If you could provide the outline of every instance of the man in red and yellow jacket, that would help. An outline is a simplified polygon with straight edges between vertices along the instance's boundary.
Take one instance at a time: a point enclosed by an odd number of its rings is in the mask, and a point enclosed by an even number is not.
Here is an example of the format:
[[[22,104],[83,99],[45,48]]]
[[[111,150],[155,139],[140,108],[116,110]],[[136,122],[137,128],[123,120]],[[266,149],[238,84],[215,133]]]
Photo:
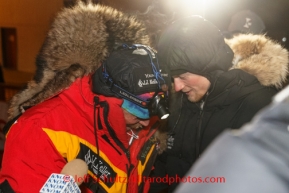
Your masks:
[[[5,192],[38,192],[52,173],[60,173],[66,164],[75,159],[81,159],[87,164],[88,168],[87,176],[74,176],[75,180],[82,179],[81,192],[148,192],[148,184],[147,177],[150,172],[159,147],[155,133],[160,124],[160,119],[164,119],[168,116],[167,97],[167,83],[169,77],[165,68],[158,64],[156,53],[150,47],[143,44],[149,42],[140,24],[116,11],[106,7],[81,4],[74,8],[64,10],[56,19],[37,58],[38,66],[34,80],[28,83],[28,87],[13,97],[9,111],[11,125],[6,132],[6,141],[0,177],[0,191]],[[112,41],[108,36],[116,33],[108,23],[119,19],[122,21],[117,37]],[[136,30],[137,34],[120,29],[124,26],[132,31]],[[117,47],[115,42],[124,42],[128,43]],[[102,29],[100,25],[95,25],[99,21],[107,29]],[[85,33],[86,40],[79,37]],[[72,38],[71,43],[64,38]],[[128,44],[133,41],[140,44]],[[109,20],[106,14],[111,15]]]

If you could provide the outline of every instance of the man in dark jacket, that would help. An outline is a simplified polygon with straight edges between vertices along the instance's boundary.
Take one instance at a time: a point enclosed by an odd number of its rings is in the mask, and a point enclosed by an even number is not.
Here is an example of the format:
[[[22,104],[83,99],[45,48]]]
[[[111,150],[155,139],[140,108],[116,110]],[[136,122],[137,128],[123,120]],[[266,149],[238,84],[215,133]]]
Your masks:
[[[214,192],[227,193],[273,193],[271,192],[285,193],[289,193],[289,187],[288,183],[289,179],[289,134],[288,130],[289,120],[289,86],[274,97],[273,103],[255,116],[252,122],[246,125],[239,130],[226,131],[219,136],[210,146],[203,155],[197,162],[186,176],[186,178],[191,177],[197,177],[200,181],[191,183],[185,183],[181,185],[176,192],[185,193],[197,192],[198,193],[210,193]]]
[[[212,23],[198,16],[193,16],[175,21],[164,32],[161,37],[158,48],[160,60],[169,66],[174,82],[175,93],[170,107],[172,115],[168,122],[169,134],[167,151],[160,156],[156,162],[152,177],[166,177],[171,180],[162,181],[169,183],[152,183],[150,192],[156,192],[169,187],[169,192],[172,192],[180,180],[210,143],[226,128],[238,129],[245,123],[250,121],[258,111],[269,103],[286,78],[288,63],[288,52],[279,45],[262,35],[241,35],[225,42],[221,33]]]

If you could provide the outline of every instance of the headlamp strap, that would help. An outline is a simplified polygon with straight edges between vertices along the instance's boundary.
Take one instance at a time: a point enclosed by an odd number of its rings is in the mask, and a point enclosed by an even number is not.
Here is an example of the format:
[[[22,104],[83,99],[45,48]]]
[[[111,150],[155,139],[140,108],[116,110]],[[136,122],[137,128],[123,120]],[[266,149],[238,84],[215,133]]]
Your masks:
[[[128,92],[120,87],[114,83],[112,79],[111,79],[106,71],[105,66],[104,64],[103,66],[103,75],[105,79],[106,84],[110,87],[110,90],[116,94],[118,96],[125,99],[130,101],[138,105],[143,107],[144,108],[148,108],[148,102],[141,99],[134,95],[129,92]]]
[[[148,102],[143,100],[132,94],[123,89],[115,84],[112,84],[111,91],[113,92],[122,98],[123,98],[132,102],[144,108],[148,108]]]

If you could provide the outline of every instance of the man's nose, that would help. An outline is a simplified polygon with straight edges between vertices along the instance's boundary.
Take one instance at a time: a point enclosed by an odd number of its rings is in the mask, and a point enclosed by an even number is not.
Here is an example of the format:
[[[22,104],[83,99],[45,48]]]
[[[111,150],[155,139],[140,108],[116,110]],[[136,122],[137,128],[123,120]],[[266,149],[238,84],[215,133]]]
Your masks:
[[[179,78],[174,78],[174,88],[176,92],[181,91],[184,87],[184,85],[181,79]]]
[[[138,122],[143,126],[148,126],[150,121],[149,119],[147,120],[142,120]]]

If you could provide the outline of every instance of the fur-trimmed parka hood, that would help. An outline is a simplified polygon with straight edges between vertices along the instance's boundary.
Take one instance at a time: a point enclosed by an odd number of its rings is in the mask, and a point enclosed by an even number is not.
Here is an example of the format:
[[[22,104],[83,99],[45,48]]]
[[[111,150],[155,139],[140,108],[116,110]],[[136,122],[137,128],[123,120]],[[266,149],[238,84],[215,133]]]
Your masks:
[[[286,78],[288,74],[288,51],[284,48],[278,43],[263,35],[241,34],[236,36],[231,39],[226,40],[226,42],[234,52],[233,65],[231,69],[240,69],[256,77],[262,85],[267,86],[273,86],[279,89],[283,86],[286,81]]]
[[[33,106],[53,96],[62,90],[70,86],[75,79],[91,73],[95,71],[114,48],[122,43],[132,44],[133,43],[150,45],[150,39],[143,24],[131,16],[126,15],[121,12],[109,7],[101,5],[85,4],[80,1],[77,5],[71,8],[65,8],[57,15],[47,35],[43,45],[37,57],[36,62],[37,68],[34,79],[27,84],[27,88],[21,91],[12,98],[9,110],[9,118],[10,120],[20,114],[24,106]]]

